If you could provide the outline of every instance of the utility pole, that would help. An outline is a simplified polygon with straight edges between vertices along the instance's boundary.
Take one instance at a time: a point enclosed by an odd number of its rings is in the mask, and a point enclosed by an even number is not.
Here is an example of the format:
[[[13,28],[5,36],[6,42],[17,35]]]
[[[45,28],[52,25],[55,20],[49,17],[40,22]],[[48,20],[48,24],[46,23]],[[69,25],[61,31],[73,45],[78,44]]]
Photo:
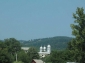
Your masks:
[[[17,52],[16,54],[16,63],[17,61]]]

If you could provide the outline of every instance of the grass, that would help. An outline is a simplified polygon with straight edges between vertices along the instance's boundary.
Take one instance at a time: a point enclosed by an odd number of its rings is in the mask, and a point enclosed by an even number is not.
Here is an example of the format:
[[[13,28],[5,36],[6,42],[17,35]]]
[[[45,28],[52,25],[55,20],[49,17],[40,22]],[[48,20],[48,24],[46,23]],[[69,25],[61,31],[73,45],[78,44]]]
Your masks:
[[[15,61],[12,63],[23,63],[25,62],[19,61]]]

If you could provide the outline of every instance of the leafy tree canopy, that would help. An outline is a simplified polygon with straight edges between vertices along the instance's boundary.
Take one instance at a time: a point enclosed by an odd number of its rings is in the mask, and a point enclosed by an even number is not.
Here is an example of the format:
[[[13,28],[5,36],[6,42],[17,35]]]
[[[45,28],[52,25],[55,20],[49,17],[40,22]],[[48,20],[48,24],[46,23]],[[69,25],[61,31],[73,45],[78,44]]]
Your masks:
[[[29,49],[27,54],[29,59],[29,63],[31,63],[32,59],[39,59],[39,55],[37,51],[34,47],[33,47],[29,48]]]
[[[76,37],[74,38],[73,39],[69,44],[69,46],[68,46],[70,50],[75,51],[75,59],[76,61],[81,63],[85,63],[85,59],[84,61],[85,57],[85,16],[84,9],[82,8],[77,8],[76,13],[73,13],[73,17],[75,20],[74,19],[74,24],[71,24],[72,32],[72,34]]]
[[[24,63],[28,63],[29,62],[28,58],[29,60],[27,53],[26,53],[22,50],[18,52],[18,61],[22,61]]]
[[[6,46],[7,46],[9,52],[13,54],[16,52],[21,50],[21,46],[19,41],[14,38],[8,38],[10,39],[5,39],[4,41]]]
[[[2,49],[4,50],[0,50],[0,63],[12,63],[13,59],[12,55],[9,54],[7,49]]]

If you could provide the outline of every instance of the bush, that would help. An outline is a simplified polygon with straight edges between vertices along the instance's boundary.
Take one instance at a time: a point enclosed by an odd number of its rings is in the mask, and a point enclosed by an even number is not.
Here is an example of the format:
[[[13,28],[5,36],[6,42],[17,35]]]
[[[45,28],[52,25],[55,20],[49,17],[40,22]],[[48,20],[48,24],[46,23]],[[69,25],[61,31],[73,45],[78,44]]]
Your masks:
[[[12,63],[23,63],[25,62],[19,61],[15,61]]]

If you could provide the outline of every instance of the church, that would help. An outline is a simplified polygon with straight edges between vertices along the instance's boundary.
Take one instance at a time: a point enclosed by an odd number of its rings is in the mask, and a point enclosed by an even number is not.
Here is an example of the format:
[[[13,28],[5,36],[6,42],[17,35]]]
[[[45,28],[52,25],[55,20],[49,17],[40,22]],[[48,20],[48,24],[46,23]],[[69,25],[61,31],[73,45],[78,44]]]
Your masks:
[[[47,56],[45,55],[49,55],[51,52],[51,46],[49,45],[46,46],[48,47],[43,46],[43,48],[41,45],[40,49],[39,53],[38,51],[40,57],[42,57],[40,58]],[[22,51],[23,49],[27,54],[29,47],[21,47]]]
[[[46,48],[45,45],[43,48],[41,45],[40,50],[39,52],[38,52],[40,56],[41,57],[45,57],[45,56],[50,54],[51,52],[51,46],[49,45],[48,44]]]

